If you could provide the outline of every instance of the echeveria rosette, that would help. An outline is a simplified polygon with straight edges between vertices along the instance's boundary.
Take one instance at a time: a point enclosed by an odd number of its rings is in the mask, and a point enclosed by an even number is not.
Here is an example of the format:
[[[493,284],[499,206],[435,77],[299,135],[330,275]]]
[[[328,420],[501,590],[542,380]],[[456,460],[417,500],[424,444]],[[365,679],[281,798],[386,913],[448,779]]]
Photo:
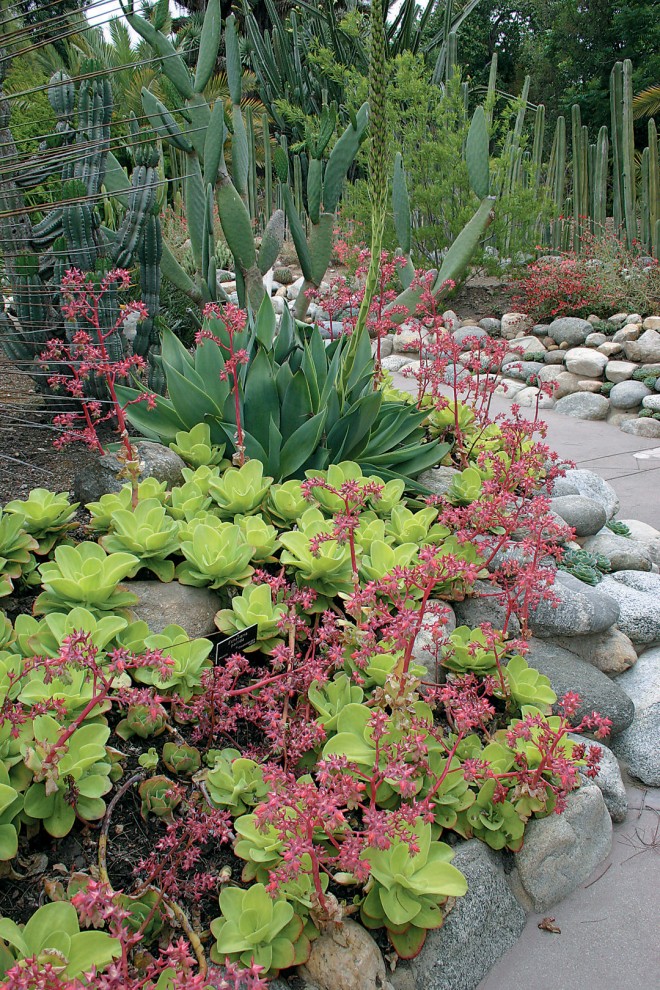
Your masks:
[[[100,973],[116,958],[121,957],[122,951],[120,941],[106,933],[98,931],[81,932],[75,907],[67,901],[56,901],[42,906],[31,916],[25,926],[20,926],[7,917],[0,918],[0,978],[4,978],[8,970],[22,959],[36,957],[39,965],[43,967],[50,963],[61,978],[72,980],[80,979],[94,967]]]
[[[457,831],[464,831],[465,836],[475,836],[495,850],[506,848],[514,852],[518,851],[522,845],[525,826],[524,821],[511,801],[507,800],[493,802],[497,781],[491,777],[480,788],[475,802],[467,811],[460,813]]]
[[[98,540],[102,547],[109,553],[126,551],[133,554],[139,561],[129,576],[133,577],[142,568],[149,570],[161,581],[168,582],[174,578],[175,568],[174,563],[166,558],[179,551],[179,524],[167,514],[166,508],[156,499],[142,500],[132,511],[124,509],[117,511],[113,514],[111,532]]]
[[[287,614],[286,606],[273,603],[271,589],[267,583],[259,585],[248,585],[241,594],[233,597],[230,608],[220,610],[215,617],[215,623],[220,630],[228,636],[257,624],[257,642],[243,648],[243,652],[259,651],[269,654],[284,641],[280,624]]]
[[[38,542],[26,532],[23,526],[23,519],[21,515],[4,512],[0,508],[0,597],[11,594],[13,590],[13,582],[34,569],[35,559],[33,555],[38,549]]]
[[[36,615],[51,612],[67,612],[80,605],[93,613],[117,612],[121,613],[139,601],[135,594],[122,588],[119,583],[133,572],[139,561],[135,555],[123,552],[107,554],[98,544],[86,542],[75,546],[60,546],[55,551],[55,560],[42,563],[39,568],[44,589],[35,602],[33,610]]]
[[[252,562],[259,564],[276,561],[275,554],[279,548],[278,533],[274,526],[269,525],[260,514],[251,516],[245,515],[238,515],[234,516],[234,522],[239,528],[246,543],[252,547]]]
[[[23,809],[24,798],[11,783],[8,771],[4,764],[0,761],[0,862],[12,860],[18,852],[18,834],[20,827],[20,816]]]
[[[503,673],[510,696],[519,708],[530,705],[536,706],[546,715],[550,713],[552,706],[557,700],[557,696],[552,687],[549,679],[534,668],[529,666],[524,658],[519,655],[513,655],[503,669]]]
[[[173,488],[169,494],[169,499],[166,507],[168,515],[179,521],[189,522],[195,518],[201,513],[207,511],[212,503],[211,497],[193,482],[185,482],[183,485]]]
[[[360,704],[364,697],[364,692],[361,687],[353,683],[345,673],[338,673],[333,679],[322,684],[315,680],[310,685],[308,689],[308,699],[317,713],[317,720],[329,735],[337,730],[337,723],[340,712],[349,704]]]
[[[185,463],[195,469],[201,466],[217,466],[221,468],[228,467],[230,462],[224,458],[225,445],[216,446],[212,443],[209,423],[199,422],[189,431],[180,431],[176,433],[175,440],[169,444],[170,449],[177,453]]]
[[[470,808],[477,798],[465,779],[461,762],[456,756],[452,757],[447,771],[441,784],[437,787],[437,782],[441,779],[447,768],[447,759],[434,740],[430,740],[428,759],[429,773],[425,778],[420,795],[420,800],[430,796],[434,817],[434,832],[443,829],[452,829],[456,824],[459,813]]]
[[[87,503],[85,508],[90,512],[91,518],[88,526],[92,531],[101,533],[108,532],[111,528],[114,515],[117,511],[132,509],[133,490],[130,484],[125,484],[119,491],[102,495],[98,501]],[[149,477],[138,483],[137,492],[138,501],[154,499],[163,504],[167,497],[167,482],[160,482],[155,478]]]
[[[446,645],[442,647],[442,665],[450,671],[463,675],[472,672],[480,676],[491,676],[497,674],[497,665],[494,651],[489,645],[482,630],[477,628],[473,630],[468,626],[459,626],[451,634]]]
[[[388,541],[392,541],[398,545],[409,543],[421,544],[425,542],[438,514],[437,509],[433,507],[428,507],[414,512],[402,504],[393,507],[385,522]]]
[[[37,554],[44,555],[50,552],[57,541],[69,530],[77,525],[73,518],[80,503],[70,503],[68,492],[54,493],[46,489],[38,488],[30,491],[27,499],[10,501],[5,507],[6,512],[19,514],[23,519],[23,529],[38,541]]]
[[[228,523],[218,523],[214,526],[203,523],[191,527],[186,540],[184,532],[181,533],[181,551],[187,560],[177,566],[176,576],[180,583],[199,587],[208,586],[215,589],[230,585],[243,585],[247,583],[253,572],[250,562],[253,552],[252,546],[246,542],[238,526]]]
[[[411,568],[415,565],[419,548],[416,544],[410,543],[392,546],[383,541],[375,540],[371,545],[368,552],[363,555],[359,563],[359,574],[363,582],[380,581],[397,569]]]
[[[230,468],[217,478],[211,478],[209,482],[209,493],[217,506],[217,510],[222,518],[230,519],[238,514],[247,515],[257,512],[266,498],[273,479],[269,477],[264,477],[262,464],[258,460],[254,459],[248,461],[239,468]]]
[[[296,582],[303,587],[310,587],[320,595],[329,598],[333,598],[341,594],[349,595],[354,591],[353,574],[350,549],[349,545],[330,538],[319,543],[317,553],[312,552],[310,541],[315,534],[297,531],[281,533],[280,542],[284,548],[280,557],[281,563],[295,574]]]
[[[222,963],[227,959],[248,966],[256,964],[264,968],[263,976],[274,977],[283,969],[302,964],[309,957],[310,941],[303,931],[304,925],[303,919],[295,913],[293,905],[283,899],[272,899],[263,884],[257,883],[245,890],[235,887],[226,887],[220,892],[219,902],[222,915],[211,922],[211,931],[217,942],[210,951],[213,962]]]
[[[284,850],[284,845],[280,834],[276,828],[270,824],[258,825],[255,815],[250,813],[234,820],[233,827],[237,837],[233,849],[236,856],[246,861],[241,875],[244,882],[249,882],[255,879],[259,882],[269,883],[269,873],[280,864]]]
[[[184,701],[188,701],[200,689],[203,672],[212,666],[212,662],[209,658],[213,645],[209,639],[200,638],[191,640],[185,629],[175,624],[169,624],[160,633],[148,635],[144,640],[145,650],[161,651],[165,658],[170,658],[170,663],[167,668],[167,676],[163,676],[158,664],[137,667],[133,673],[137,681],[154,686],[161,693],[175,693]]]
[[[130,625],[124,616],[109,614],[94,614],[84,607],[76,607],[67,613],[61,612],[50,612],[40,619],[24,614],[17,616],[15,624],[16,645],[21,654],[26,658],[37,656],[57,657],[65,638],[76,632],[86,634],[88,640],[98,651],[96,661],[103,663],[103,654],[109,651],[116,645],[115,638]]]
[[[102,818],[106,809],[103,797],[111,788],[110,774],[112,767],[106,751],[106,744],[111,730],[103,724],[91,723],[74,730],[60,753],[54,775],[44,765],[52,748],[62,736],[65,730],[55,719],[48,715],[38,715],[33,720],[34,744],[22,746],[24,762],[35,778],[25,792],[24,811],[29,818],[42,820],[46,831],[56,838],[62,838],[72,830],[77,816],[87,821],[96,821]],[[69,797],[73,785],[77,799],[72,803]]]
[[[367,895],[361,907],[361,919],[367,928],[386,927],[396,951],[404,958],[412,958],[422,949],[427,930],[440,927],[444,919],[443,905],[449,897],[461,897],[467,892],[467,882],[459,870],[450,864],[454,853],[446,843],[433,840],[431,826],[419,818],[412,837],[418,851],[412,855],[409,843],[400,838],[393,839],[388,849],[368,849],[361,855],[370,865],[370,878],[366,887]]]
[[[258,763],[243,756],[238,750],[227,748],[217,753],[214,764],[208,771],[204,771],[194,779],[205,780],[209,797],[215,806],[228,809],[233,817],[242,816],[266,797],[269,789],[263,778],[263,769]]]
[[[290,480],[280,484],[274,485],[270,488],[264,508],[266,513],[279,528],[288,528],[297,522],[298,518],[310,507],[311,501],[303,494],[301,483],[296,480]]]

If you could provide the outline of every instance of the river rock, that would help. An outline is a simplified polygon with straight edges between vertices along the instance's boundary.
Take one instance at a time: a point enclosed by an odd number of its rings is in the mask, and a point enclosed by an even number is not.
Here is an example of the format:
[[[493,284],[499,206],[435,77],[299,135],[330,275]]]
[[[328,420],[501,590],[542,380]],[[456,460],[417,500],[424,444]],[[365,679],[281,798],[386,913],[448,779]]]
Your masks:
[[[524,846],[515,856],[516,876],[535,912],[544,912],[562,900],[583,883],[609,854],[612,843],[612,821],[600,790],[595,784],[589,784],[568,795],[566,811],[559,815],[552,814],[545,818],[530,821],[526,828]]]
[[[447,310],[442,315],[443,324],[446,330],[452,331],[460,327],[460,321],[456,313],[451,310]]]
[[[452,332],[452,337],[459,345],[463,351],[471,349],[475,339],[481,341],[488,339],[488,334],[486,330],[476,325],[468,325],[470,326],[460,327]]]
[[[635,381],[623,381],[614,385],[609,394],[611,404],[613,408],[625,410],[636,408],[641,405],[643,398],[652,394],[651,390],[641,382]]]
[[[593,332],[592,324],[585,320],[574,317],[561,317],[553,321],[548,328],[548,334],[558,345],[565,341],[569,347],[574,348],[583,345],[586,340],[587,336]]]
[[[582,636],[555,637],[551,640],[546,641],[572,653],[610,677],[615,677],[631,667],[637,662],[637,653],[634,646],[628,636],[614,626],[602,633]]]
[[[384,358],[382,362],[382,366],[384,370],[392,372],[398,372],[408,365],[412,364],[413,358],[412,354],[405,355],[392,353],[390,356]]]
[[[606,593],[602,583],[596,588],[590,587],[564,571],[557,571],[552,590],[558,601],[554,602],[544,599],[530,612],[529,623],[534,635],[545,638],[567,635],[577,636],[602,632],[616,624],[619,616],[619,608],[616,601]]]
[[[496,394],[501,395],[512,401],[523,391],[527,388],[526,383],[522,381],[516,381],[512,379],[502,378],[494,391]]]
[[[642,326],[646,330],[651,330],[660,331],[660,316],[649,316],[644,319]]]
[[[587,336],[585,343],[587,347],[597,348],[608,340],[607,336],[601,332],[593,332]]]
[[[621,822],[625,820],[628,808],[628,800],[618,760],[610,749],[599,740],[597,744],[601,751],[599,759],[599,770],[597,776],[593,778],[587,776],[587,767],[581,767],[578,771],[585,785],[595,784],[600,790],[613,822]],[[581,735],[569,733],[568,739],[578,744],[586,742],[588,746],[592,744]]]
[[[607,363],[605,370],[605,378],[609,381],[617,384],[631,379],[634,372],[638,367],[635,363],[627,361],[616,360],[612,360]]]
[[[489,581],[480,580],[475,582],[473,595],[452,604],[458,625],[467,625],[473,628],[484,622],[489,622],[497,629],[502,629],[506,618],[506,607],[497,600],[501,590],[499,586]],[[520,625],[515,615],[510,615],[508,629],[510,636],[517,637],[520,632]]]
[[[478,325],[492,336],[499,336],[501,325],[501,321],[497,318],[489,317],[491,318],[484,318],[478,321]]]
[[[621,676],[624,688],[634,700],[636,708],[636,714],[632,725],[613,742],[613,749],[617,756],[627,764],[630,773],[649,786],[660,786],[660,747],[657,743],[660,739],[660,647],[654,647],[641,655],[636,666]]]
[[[557,349],[545,351],[544,360],[545,363],[551,365],[563,365],[566,353],[568,352],[558,348]]]
[[[586,469],[568,468],[565,473],[565,480],[577,489],[579,493],[600,503],[605,509],[608,521],[614,517],[618,511],[620,506],[619,499],[613,487],[596,473]]]
[[[623,325],[626,321],[627,317],[627,313],[616,313],[609,317],[607,321],[615,327],[619,327]]]
[[[528,664],[549,678],[552,687],[559,699],[570,690],[580,695],[580,706],[570,718],[571,725],[578,725],[583,717],[595,711],[612,720],[611,732],[613,736],[624,730],[632,723],[634,715],[634,703],[618,685],[599,670],[570,652],[545,641],[532,638],[529,652],[526,657]]]
[[[617,625],[631,640],[636,645],[660,642],[660,575],[631,570],[617,572],[609,576],[605,576],[598,587],[604,593],[617,602],[620,612]]]
[[[642,402],[643,407],[649,409],[653,412],[660,412],[660,395],[656,395],[645,396]]]
[[[553,497],[559,497],[569,495],[579,495],[580,491],[577,486],[572,483],[568,478],[559,476],[552,482],[551,495]]]
[[[652,439],[660,439],[660,421],[654,419],[649,417],[644,418],[630,419],[619,426],[622,432],[632,435]]]
[[[522,407],[537,407],[540,409],[546,409],[553,408],[555,404],[554,399],[538,388],[534,386],[528,386],[520,391],[516,398],[517,404]]]
[[[625,341],[623,345],[625,354],[628,359],[639,363],[652,362],[660,362],[660,334],[657,330],[648,329],[636,340]]]
[[[609,342],[599,345],[598,351],[610,359],[614,358],[622,353],[623,349],[620,343]]]
[[[608,399],[602,395],[596,395],[585,392],[575,392],[557,400],[555,407],[556,411],[569,417],[587,420],[602,420],[606,419],[610,404]]]
[[[310,956],[305,965],[298,967],[298,972],[303,979],[316,985],[319,990],[387,990],[392,990],[381,953],[375,941],[363,926],[351,920],[347,919],[331,933],[323,934],[312,942]]]
[[[607,520],[606,510],[598,501],[583,495],[567,495],[558,497],[553,497],[550,501],[550,507],[556,513],[573,529],[578,537],[590,536],[598,532],[605,524]]]
[[[503,338],[509,340],[514,339],[519,332],[525,333],[530,330],[534,323],[533,319],[527,315],[522,313],[511,312],[503,315],[501,319],[500,328],[500,333]]]
[[[458,845],[452,862],[466,877],[468,884],[466,896],[457,899],[442,928],[429,931],[421,953],[408,963],[400,963],[392,977],[392,982],[397,990],[473,990],[494,964],[520,936],[525,926],[525,913],[514,897],[507,883],[499,857],[482,842],[474,839]]]
[[[612,341],[615,343],[625,344],[625,342],[638,339],[640,335],[640,327],[636,325],[627,325],[618,330],[612,337]]]
[[[457,469],[447,466],[440,466],[440,467],[428,469],[420,474],[417,478],[418,483],[429,489],[434,495],[445,495],[449,489],[454,478],[460,473]]]
[[[108,453],[86,464],[84,470],[75,476],[74,481],[75,498],[83,504],[100,499],[103,494],[111,492],[119,492],[127,479],[118,477],[124,468],[114,453]],[[139,481],[151,476],[161,482],[166,482],[168,488],[181,484],[183,480],[181,472],[186,463],[173,451],[159,443],[143,440],[135,444],[140,468]]]
[[[514,360],[502,365],[502,373],[507,377],[527,382],[532,375],[538,375],[541,370],[545,367],[544,363],[533,361]]]
[[[126,588],[138,596],[140,602],[131,609],[131,617],[133,621],[143,620],[153,633],[160,633],[168,624],[176,624],[183,627],[191,639],[199,638],[218,631],[215,625],[214,618],[222,603],[217,594],[209,589],[182,585],[177,582],[164,583],[156,580],[125,581]]]
[[[596,378],[601,375],[607,364],[607,360],[606,356],[597,351],[584,347],[575,347],[568,351],[565,358],[565,363],[567,371],[580,376],[584,376]]]
[[[590,535],[582,544],[584,550],[594,554],[602,554],[610,560],[611,571],[631,570],[650,571],[653,563],[650,553],[644,545],[626,537],[620,536],[605,530],[595,535]]]
[[[420,333],[413,329],[403,326],[398,329],[393,338],[393,354],[405,354],[413,356],[420,351]],[[422,347],[424,343],[424,338],[422,334]]]
[[[428,674],[428,679],[440,683],[444,681],[440,668],[440,650],[456,627],[457,623],[455,614],[451,606],[443,605],[441,613],[426,612],[423,619],[421,628],[413,643],[412,660],[424,667]]]

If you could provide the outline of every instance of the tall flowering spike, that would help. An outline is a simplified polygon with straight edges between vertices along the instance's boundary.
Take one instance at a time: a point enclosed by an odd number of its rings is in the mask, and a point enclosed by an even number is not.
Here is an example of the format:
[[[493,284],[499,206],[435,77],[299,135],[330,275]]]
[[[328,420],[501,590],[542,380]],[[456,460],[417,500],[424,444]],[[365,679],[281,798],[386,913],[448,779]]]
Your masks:
[[[385,5],[383,0],[372,0],[371,7],[370,55],[369,64],[369,122],[370,144],[369,167],[369,192],[371,203],[371,257],[365,284],[365,290],[351,342],[346,352],[342,379],[346,381],[350,372],[360,338],[366,332],[367,320],[373,298],[378,284],[387,207],[388,179],[388,151],[386,97],[387,93],[387,57],[385,23]]]

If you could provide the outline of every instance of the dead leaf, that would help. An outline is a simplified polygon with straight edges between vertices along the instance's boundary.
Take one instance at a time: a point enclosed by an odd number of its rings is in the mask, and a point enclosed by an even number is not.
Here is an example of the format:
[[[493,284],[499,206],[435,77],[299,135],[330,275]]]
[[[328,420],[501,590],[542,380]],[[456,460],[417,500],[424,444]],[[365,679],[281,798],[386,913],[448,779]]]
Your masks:
[[[558,926],[554,924],[555,921],[555,917],[546,917],[538,924],[538,928],[543,931],[547,931],[553,933],[561,934],[561,930]]]

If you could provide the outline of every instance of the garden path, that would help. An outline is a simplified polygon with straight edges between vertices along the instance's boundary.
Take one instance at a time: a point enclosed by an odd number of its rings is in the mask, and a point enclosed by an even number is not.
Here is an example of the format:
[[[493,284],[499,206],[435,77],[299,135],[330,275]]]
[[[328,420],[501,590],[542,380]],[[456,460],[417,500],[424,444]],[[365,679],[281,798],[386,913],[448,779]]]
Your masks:
[[[522,936],[495,965],[476,990],[502,990],[506,987],[521,986],[536,990],[571,990],[580,986],[586,990],[645,990],[656,985],[659,961],[657,934],[660,899],[660,790],[628,780],[629,810],[625,821],[614,826],[612,853],[585,883],[545,915],[554,916],[560,935],[538,929],[542,914],[529,914]],[[608,423],[577,420],[543,409],[539,416],[548,423],[547,444],[578,467],[594,471],[610,483],[621,500],[619,518],[636,519],[660,529],[660,448],[657,441],[627,435]],[[492,415],[509,412],[511,403],[507,399],[493,396]],[[416,383],[395,373],[395,386],[412,392]],[[522,414],[533,419],[534,409],[521,408]]]
[[[544,915],[554,917],[560,935],[539,929],[543,914],[530,914],[521,937],[495,964],[485,979],[479,983],[477,990],[502,990],[509,987],[526,987],[530,990],[623,990],[647,990],[657,984],[659,955],[657,934],[660,880],[660,790],[629,782],[627,788],[629,808],[625,821],[614,826],[612,853],[582,885]]]
[[[618,516],[622,519],[636,519],[660,529],[660,447],[657,440],[632,436],[605,422],[579,420],[559,414],[553,410],[541,410],[539,416],[548,424],[547,443],[564,458],[575,462],[577,467],[593,471],[610,483],[617,493],[621,504]],[[491,408],[493,414],[510,413],[511,402],[504,398],[494,395]],[[393,377],[396,387],[412,392],[416,391],[416,382],[394,373]],[[522,407],[521,413],[531,419],[535,409]]]

